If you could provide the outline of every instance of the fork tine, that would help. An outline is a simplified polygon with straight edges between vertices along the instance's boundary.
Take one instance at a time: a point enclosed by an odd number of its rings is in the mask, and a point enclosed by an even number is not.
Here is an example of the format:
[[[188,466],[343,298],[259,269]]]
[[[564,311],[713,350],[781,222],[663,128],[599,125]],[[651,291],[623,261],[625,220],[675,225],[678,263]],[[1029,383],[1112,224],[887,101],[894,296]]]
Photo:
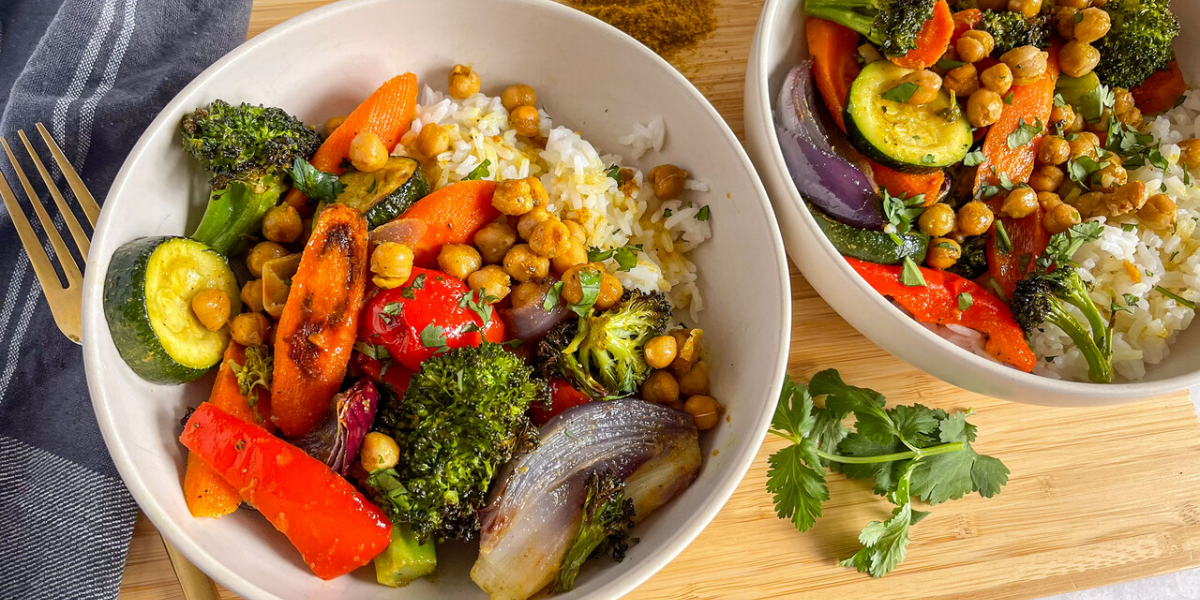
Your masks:
[[[51,262],[44,250],[18,202],[16,197],[6,178],[0,172],[0,193],[11,217],[15,228],[28,255],[36,275],[43,289],[48,295],[50,291],[61,290],[62,288]]]
[[[0,143],[8,156],[9,160],[48,236],[66,276],[69,288],[81,282],[81,273],[75,261],[46,211],[19,164],[7,141],[0,136]]]
[[[60,212],[63,216],[66,225],[80,251],[82,258],[85,264],[90,247],[89,239],[82,229],[73,212],[67,205],[63,196],[29,141],[23,130],[19,130],[18,135],[32,159],[35,166]]]
[[[94,198],[72,165],[45,128],[39,121],[35,126],[50,150],[52,155],[72,190],[77,201],[94,230],[100,209]]]

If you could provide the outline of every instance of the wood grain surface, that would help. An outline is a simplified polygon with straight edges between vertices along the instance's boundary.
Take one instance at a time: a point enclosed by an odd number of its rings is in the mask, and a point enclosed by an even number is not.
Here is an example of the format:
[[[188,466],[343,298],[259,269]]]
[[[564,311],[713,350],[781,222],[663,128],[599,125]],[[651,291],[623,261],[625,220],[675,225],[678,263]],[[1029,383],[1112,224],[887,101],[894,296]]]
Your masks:
[[[988,501],[975,496],[934,507],[932,515],[913,529],[908,558],[899,569],[880,581],[837,566],[836,561],[854,552],[857,534],[866,521],[885,518],[890,506],[861,483],[836,478],[830,483],[832,499],[816,528],[803,536],[775,516],[765,487],[766,457],[784,443],[770,436],[743,482],[717,518],[678,558],[630,595],[628,599],[726,600],[778,598],[995,599],[1028,599],[1200,566],[1200,423],[1186,392],[1129,406],[1094,409],[1053,409],[1002,402],[960,390],[913,369],[869,342],[838,317],[793,268],[793,324],[789,372],[803,379],[824,368],[837,367],[851,384],[875,388],[897,403],[919,402],[948,409],[976,408],[980,452],[1001,457],[1014,473],[1003,493]],[[721,0],[717,9],[718,31],[700,48],[673,61],[714,104],[737,134],[742,135],[742,91],[746,59],[762,2],[758,0]],[[143,517],[136,525],[120,595],[121,600],[183,600],[164,548],[152,526]],[[251,20],[250,36],[326,2],[322,0],[256,0]],[[222,587],[221,598],[237,598]]]

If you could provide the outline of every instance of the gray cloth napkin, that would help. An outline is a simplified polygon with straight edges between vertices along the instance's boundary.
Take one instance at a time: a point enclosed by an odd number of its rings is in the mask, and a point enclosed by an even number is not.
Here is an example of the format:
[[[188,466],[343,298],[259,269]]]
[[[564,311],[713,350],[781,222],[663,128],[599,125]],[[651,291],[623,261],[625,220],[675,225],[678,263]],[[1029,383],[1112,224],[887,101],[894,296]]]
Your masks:
[[[0,599],[105,599],[116,598],[137,507],[119,478],[99,432],[86,385],[80,349],[58,332],[7,211],[0,205]],[[24,129],[45,161],[48,157],[33,124],[44,123],[97,199],[103,199],[129,150],[162,107],[200,71],[246,39],[251,0],[0,0],[0,132],[11,144],[51,214],[57,213],[17,138],[16,130]],[[6,158],[0,158],[0,169],[14,188],[35,228],[39,226]],[[61,190],[69,190],[55,169]],[[58,217],[59,232],[70,240]]]

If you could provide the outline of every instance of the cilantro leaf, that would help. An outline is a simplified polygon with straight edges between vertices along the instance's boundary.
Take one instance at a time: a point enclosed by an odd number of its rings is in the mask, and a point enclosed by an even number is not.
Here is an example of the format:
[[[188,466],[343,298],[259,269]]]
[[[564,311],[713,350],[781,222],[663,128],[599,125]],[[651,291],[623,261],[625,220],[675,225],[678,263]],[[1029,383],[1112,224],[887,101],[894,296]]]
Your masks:
[[[1028,144],[1038,135],[1042,133],[1045,127],[1042,121],[1038,119],[1032,124],[1026,123],[1023,118],[1019,120],[1018,126],[1007,138],[1007,144],[1010,149],[1016,149],[1024,146]]]
[[[620,174],[621,169],[619,165],[614,163],[605,172],[607,176],[616,181],[617,185],[620,186],[622,182],[621,172]]]
[[[901,274],[901,283],[906,286],[911,287],[927,287],[927,283],[919,267],[911,256],[905,256],[903,263]]]
[[[882,395],[875,391],[845,384],[836,370],[828,369],[815,374],[810,381],[808,390],[815,396],[825,396],[826,407],[836,415],[854,413],[856,420],[855,427],[859,433],[882,444],[892,441],[896,435],[895,426],[890,417],[884,409],[886,401]]]
[[[984,498],[990,498],[1000,493],[1001,488],[1008,483],[1009,469],[998,459],[985,455],[978,455],[972,465],[971,476],[974,489]]]
[[[550,313],[559,304],[563,285],[562,280],[554,283],[548,291],[545,299],[543,303],[543,310]]]
[[[709,221],[711,214],[710,207],[706,205],[700,208],[695,217],[699,221]]]
[[[888,90],[880,95],[883,99],[899,103],[904,103],[910,100],[913,95],[919,88],[918,84],[911,82],[903,82]]]
[[[1046,271],[1053,265],[1068,265],[1073,264],[1071,259],[1078,250],[1085,244],[1099,239],[1103,233],[1103,224],[1097,221],[1088,221],[1071,226],[1067,231],[1051,236],[1046,248],[1036,261],[1037,266]]]
[[[423,345],[427,348],[435,349],[439,352],[448,350],[447,342],[444,328],[440,326],[429,324],[420,332],[419,337]]]
[[[962,292],[957,297],[958,307],[960,311],[966,311],[973,306],[973,296],[967,292]]]
[[[805,444],[793,444],[771,455],[768,460],[768,472],[767,489],[773,496],[776,512],[780,518],[789,520],[802,532],[811,528],[822,512],[821,503],[830,498],[823,470],[819,471],[807,463],[809,453]]]
[[[938,60],[935,64],[937,68],[948,71],[965,65],[967,63],[943,58]]]
[[[292,186],[302,192],[311,200],[318,201],[333,202],[343,192],[346,187],[335,174],[321,171],[304,159],[297,157],[293,162],[290,171]]]
[[[481,180],[489,176],[490,174],[489,168],[491,165],[490,159],[484,159],[479,165],[462,178],[462,181]]]
[[[589,316],[599,294],[601,283],[601,273],[594,269],[581,269],[578,275],[582,290],[582,298],[579,303],[571,305],[570,309],[578,315],[582,317]]]
[[[982,163],[985,157],[981,150],[975,150],[967,153],[963,160],[963,166],[976,166]]]
[[[910,198],[892,196],[885,190],[881,190],[882,205],[888,222],[895,227],[896,233],[903,235],[910,232],[913,224],[925,210],[924,203],[924,193]]]

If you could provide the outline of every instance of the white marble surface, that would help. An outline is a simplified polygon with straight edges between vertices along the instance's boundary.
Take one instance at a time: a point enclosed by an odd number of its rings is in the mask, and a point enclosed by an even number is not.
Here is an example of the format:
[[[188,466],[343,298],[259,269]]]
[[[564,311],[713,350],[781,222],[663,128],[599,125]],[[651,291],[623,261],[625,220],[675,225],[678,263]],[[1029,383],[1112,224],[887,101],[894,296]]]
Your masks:
[[[1043,600],[1200,600],[1200,569],[1194,569],[1098,588],[1047,597]],[[1200,416],[1200,387],[1190,389],[1193,402]]]

